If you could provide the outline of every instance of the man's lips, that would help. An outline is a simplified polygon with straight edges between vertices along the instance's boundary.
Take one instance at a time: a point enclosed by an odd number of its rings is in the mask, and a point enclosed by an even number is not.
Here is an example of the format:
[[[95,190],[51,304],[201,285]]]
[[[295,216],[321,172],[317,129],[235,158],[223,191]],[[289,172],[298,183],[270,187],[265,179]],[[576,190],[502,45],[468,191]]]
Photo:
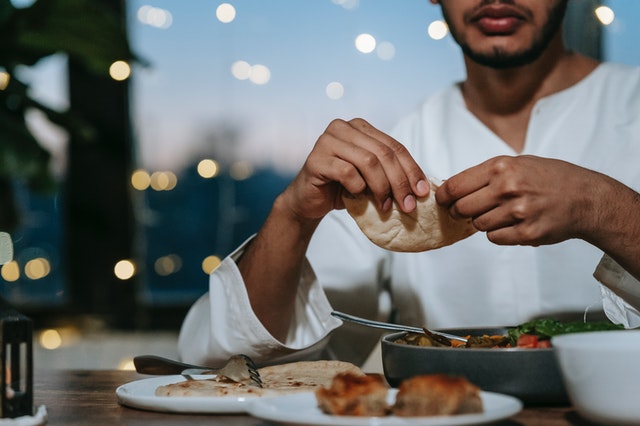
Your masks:
[[[495,35],[508,34],[513,32],[524,22],[525,17],[518,9],[505,5],[492,6],[483,7],[476,11],[471,17],[471,22],[476,24],[480,31],[488,35]]]
[[[522,24],[523,20],[513,17],[507,17],[503,18],[482,18],[476,22],[477,25],[482,32],[489,35],[503,34],[507,34],[512,33]]]

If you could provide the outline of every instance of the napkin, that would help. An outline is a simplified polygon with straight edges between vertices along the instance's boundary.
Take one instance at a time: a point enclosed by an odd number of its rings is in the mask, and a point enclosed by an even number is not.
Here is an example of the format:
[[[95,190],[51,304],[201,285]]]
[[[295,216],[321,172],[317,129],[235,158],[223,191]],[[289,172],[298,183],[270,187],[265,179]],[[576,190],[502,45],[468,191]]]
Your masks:
[[[603,305],[605,312],[610,320],[615,323],[621,324],[627,328],[632,328],[640,326],[640,282],[627,272],[616,262],[607,255],[604,254],[593,275],[602,284],[601,291],[603,298]]]

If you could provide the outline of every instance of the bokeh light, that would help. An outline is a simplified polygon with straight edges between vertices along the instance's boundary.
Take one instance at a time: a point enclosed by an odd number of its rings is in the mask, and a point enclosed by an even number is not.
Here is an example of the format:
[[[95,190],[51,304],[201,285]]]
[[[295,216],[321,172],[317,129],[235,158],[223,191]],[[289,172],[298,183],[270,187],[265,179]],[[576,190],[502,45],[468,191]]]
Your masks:
[[[245,61],[240,60],[233,63],[231,67],[231,72],[234,78],[241,80],[245,80],[249,79],[251,72],[251,65]]]
[[[429,24],[428,29],[428,36],[435,40],[440,40],[444,38],[448,33],[448,26],[444,21],[440,20],[435,20]]]
[[[5,281],[9,282],[13,282],[17,281],[20,277],[20,269],[18,263],[14,260],[3,265],[0,269],[0,274]]]
[[[124,61],[116,61],[112,63],[109,69],[109,74],[111,78],[117,81],[122,81],[128,79],[131,74],[131,69],[128,63]]]
[[[216,17],[220,22],[225,23],[230,23],[235,19],[236,15],[236,11],[233,5],[226,3],[221,3],[216,9]]]
[[[154,269],[157,274],[161,276],[167,276],[175,273],[179,271],[182,267],[183,262],[180,256],[173,254],[168,255],[160,257],[154,263]]]
[[[337,100],[342,98],[344,94],[344,88],[342,84],[338,82],[330,82],[326,87],[325,91],[328,98],[333,100]]]
[[[359,4],[359,0],[332,0],[333,3],[339,5],[345,9],[349,10],[350,9],[355,9],[357,8]]]
[[[370,53],[374,51],[376,47],[376,40],[371,34],[364,33],[357,36],[355,40],[355,45],[356,49],[362,53]]]
[[[131,183],[134,189],[141,191],[146,190],[150,185],[151,179],[149,173],[144,170],[140,169],[133,172],[131,178]]]
[[[127,357],[122,359],[118,362],[117,369],[117,370],[130,371],[135,371],[135,365],[132,358],[131,357]]]
[[[177,177],[174,172],[166,171],[157,171],[151,174],[150,181],[150,185],[153,190],[158,191],[169,191],[174,189],[177,185]]]
[[[249,78],[251,82],[252,82],[258,85],[263,85],[269,82],[271,75],[269,68],[261,64],[257,64],[252,66]]]
[[[221,260],[218,256],[212,255],[207,257],[202,261],[202,262],[201,266],[204,273],[208,275],[212,273],[215,269],[220,266],[221,262]]]
[[[231,73],[233,77],[239,80],[248,80],[257,85],[263,85],[269,82],[271,75],[271,71],[267,66],[260,64],[251,65],[250,63],[242,60],[238,60],[231,65]]]
[[[10,80],[10,74],[5,71],[0,71],[0,90],[5,90],[9,84]]]
[[[247,161],[237,161],[232,164],[229,171],[230,175],[234,180],[239,181],[245,180],[249,178],[253,175],[254,169],[253,165]]]
[[[385,41],[378,44],[376,51],[379,58],[383,60],[392,60],[395,56],[395,47],[392,43]]]
[[[197,171],[200,176],[204,178],[212,178],[218,175],[219,171],[219,167],[218,163],[214,160],[210,159],[203,159],[198,163],[197,167]]]
[[[48,350],[53,350],[57,349],[62,346],[62,342],[63,343],[61,334],[55,329],[48,329],[42,331],[39,336],[38,341],[40,345],[44,348]]]
[[[609,7],[605,6],[598,6],[594,12],[599,21],[604,25],[608,25],[612,24],[615,19],[615,14],[613,10]]]
[[[137,13],[137,17],[138,21],[144,24],[160,29],[167,29],[172,26],[173,19],[172,14],[168,11],[164,9],[159,8],[148,5],[144,5],[139,8]]]
[[[118,279],[122,280],[126,280],[130,279],[135,275],[136,269],[134,262],[130,260],[119,260],[114,267],[114,274]]]
[[[51,268],[50,263],[47,259],[40,257],[30,260],[26,263],[24,268],[25,276],[32,280],[37,280],[46,277],[51,272]]]

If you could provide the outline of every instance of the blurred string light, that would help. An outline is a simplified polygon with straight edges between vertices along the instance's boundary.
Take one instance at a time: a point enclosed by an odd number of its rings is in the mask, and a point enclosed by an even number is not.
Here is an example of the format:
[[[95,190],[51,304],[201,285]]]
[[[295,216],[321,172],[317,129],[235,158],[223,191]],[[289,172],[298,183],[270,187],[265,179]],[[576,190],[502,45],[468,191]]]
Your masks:
[[[344,88],[342,84],[338,82],[331,82],[325,87],[325,92],[328,98],[333,100],[337,100],[342,98],[344,94]]]
[[[53,329],[48,329],[42,331],[39,336],[38,341],[40,346],[48,350],[53,350],[57,349],[61,347],[63,342],[61,334],[57,330]]]
[[[173,274],[177,272],[182,268],[183,263],[181,257],[175,254],[171,254],[158,258],[154,263],[154,269],[157,274],[161,276],[167,276]]]
[[[172,24],[173,19],[172,14],[168,11],[164,9],[159,8],[148,5],[143,5],[138,9],[137,16],[138,21],[144,24],[160,29],[168,29]]]
[[[9,84],[10,80],[10,74],[3,70],[1,71],[0,72],[0,90],[5,90]]]
[[[5,281],[9,282],[13,282],[17,281],[20,277],[20,269],[18,263],[14,260],[13,260],[3,265],[0,269],[0,274]]]
[[[249,79],[251,72],[251,65],[245,61],[240,60],[233,63],[231,67],[231,72],[234,77],[239,80],[245,80]]]
[[[435,40],[440,40],[447,36],[448,32],[449,32],[447,24],[441,20],[435,20],[429,24],[428,29],[428,36]]]
[[[358,51],[365,54],[370,53],[374,51],[376,47],[376,39],[370,34],[364,33],[358,35],[355,40],[355,46]]]
[[[245,61],[240,60],[233,63],[231,67],[231,73],[233,77],[239,80],[248,80],[257,85],[263,85],[268,83],[271,77],[271,73],[268,67],[260,64],[252,65]]]
[[[53,329],[45,329],[39,332],[37,338],[37,343],[46,350],[54,350],[64,346],[72,345],[77,341],[83,337],[77,327],[70,325],[68,326],[60,327]]]
[[[30,260],[26,263],[24,268],[25,276],[32,280],[37,280],[45,277],[50,274],[51,270],[50,262],[47,259],[40,257]]]
[[[43,257],[36,257],[27,261],[24,266],[24,276],[31,280],[38,280],[47,277],[51,272],[51,265],[49,260]],[[0,269],[0,275],[6,282],[15,282],[19,280],[22,275],[20,270],[20,266],[18,262],[13,260],[3,265]]]
[[[125,80],[129,78],[131,74],[131,69],[128,63],[124,61],[119,60],[112,63],[109,69],[109,74],[111,78],[117,81],[121,81]]]
[[[200,176],[206,179],[212,178],[218,175],[219,171],[219,167],[218,163],[214,160],[210,159],[203,159],[198,163],[197,167],[197,171]]]
[[[247,161],[237,161],[232,164],[229,171],[230,175],[234,180],[239,181],[245,180],[251,177],[254,173],[254,169],[251,163]]]
[[[605,6],[598,6],[594,11],[596,17],[601,23],[606,26],[612,24],[615,19],[615,14],[613,10],[609,7]]]
[[[381,60],[392,60],[395,56],[395,46],[391,42],[386,41],[379,43],[377,47],[376,52],[378,56]]]
[[[201,266],[204,273],[208,275],[212,273],[215,269],[220,266],[221,262],[221,260],[218,256],[212,255],[207,257],[202,261],[202,262]]]
[[[130,260],[124,259],[126,260],[121,260],[116,263],[114,267],[114,274],[118,279],[122,280],[126,280],[130,279],[135,275],[136,271],[136,267],[134,262]]]
[[[236,15],[236,11],[233,5],[226,3],[221,3],[216,9],[216,17],[220,22],[225,23],[229,23],[235,20]]]
[[[150,185],[153,190],[160,191],[169,191],[174,189],[177,185],[177,176],[172,172],[157,171],[151,174],[150,181]]]
[[[271,75],[269,68],[260,64],[252,65],[249,80],[253,83],[259,85],[267,84],[269,82]]]
[[[133,188],[140,191],[144,191],[150,187],[156,191],[169,191],[174,189],[177,185],[178,179],[174,172],[168,171],[157,171],[152,173],[151,175],[146,171],[142,169],[138,169],[132,173],[130,181]]]
[[[357,36],[354,43],[357,50],[362,53],[367,54],[371,53],[375,51],[379,59],[386,60],[390,60],[394,58],[395,54],[395,46],[390,42],[386,41],[378,43],[376,39],[372,34],[364,33]]]
[[[332,0],[333,3],[342,7],[345,9],[353,9],[357,8],[359,4],[359,0]]]
[[[134,371],[135,369],[135,365],[132,358],[131,357],[127,357],[121,360],[120,360],[116,368],[119,370],[130,371]]]
[[[150,185],[151,178],[148,172],[142,169],[138,169],[133,172],[131,176],[131,183],[134,189],[141,191],[146,190]]]

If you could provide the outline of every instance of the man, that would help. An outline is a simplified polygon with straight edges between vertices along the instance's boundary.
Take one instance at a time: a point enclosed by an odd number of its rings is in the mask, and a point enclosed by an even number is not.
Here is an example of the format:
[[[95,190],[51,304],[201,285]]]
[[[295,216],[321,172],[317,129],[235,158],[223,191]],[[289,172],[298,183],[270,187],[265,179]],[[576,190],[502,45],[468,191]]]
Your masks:
[[[398,322],[435,328],[514,325],[535,317],[584,312],[589,308],[602,306],[619,321],[632,321],[637,311],[612,293],[617,292],[639,307],[640,293],[633,284],[619,288],[612,282],[602,287],[591,275],[603,252],[617,282],[622,282],[618,264],[640,277],[640,242],[639,195],[629,187],[640,188],[640,169],[632,159],[640,157],[640,71],[598,62],[564,49],[561,27],[567,1],[555,0],[468,1],[432,0],[440,5],[453,36],[463,50],[467,80],[433,96],[397,126],[391,138],[361,119],[333,121],[319,138],[298,176],[274,202],[272,211],[258,235],[224,261],[211,277],[210,292],[195,304],[185,320],[179,342],[181,357],[194,362],[214,361],[240,351],[262,362],[317,356],[332,356],[360,363],[378,340],[353,327],[349,334],[331,333],[342,324],[330,315],[332,308],[382,320],[394,315]],[[480,232],[449,247],[417,254],[387,252],[369,243],[343,209],[341,190],[357,194],[367,189],[373,193],[381,210],[389,210],[394,202],[406,213],[415,209],[416,198],[429,194],[428,177],[445,179],[435,198],[456,217],[470,217]]]

